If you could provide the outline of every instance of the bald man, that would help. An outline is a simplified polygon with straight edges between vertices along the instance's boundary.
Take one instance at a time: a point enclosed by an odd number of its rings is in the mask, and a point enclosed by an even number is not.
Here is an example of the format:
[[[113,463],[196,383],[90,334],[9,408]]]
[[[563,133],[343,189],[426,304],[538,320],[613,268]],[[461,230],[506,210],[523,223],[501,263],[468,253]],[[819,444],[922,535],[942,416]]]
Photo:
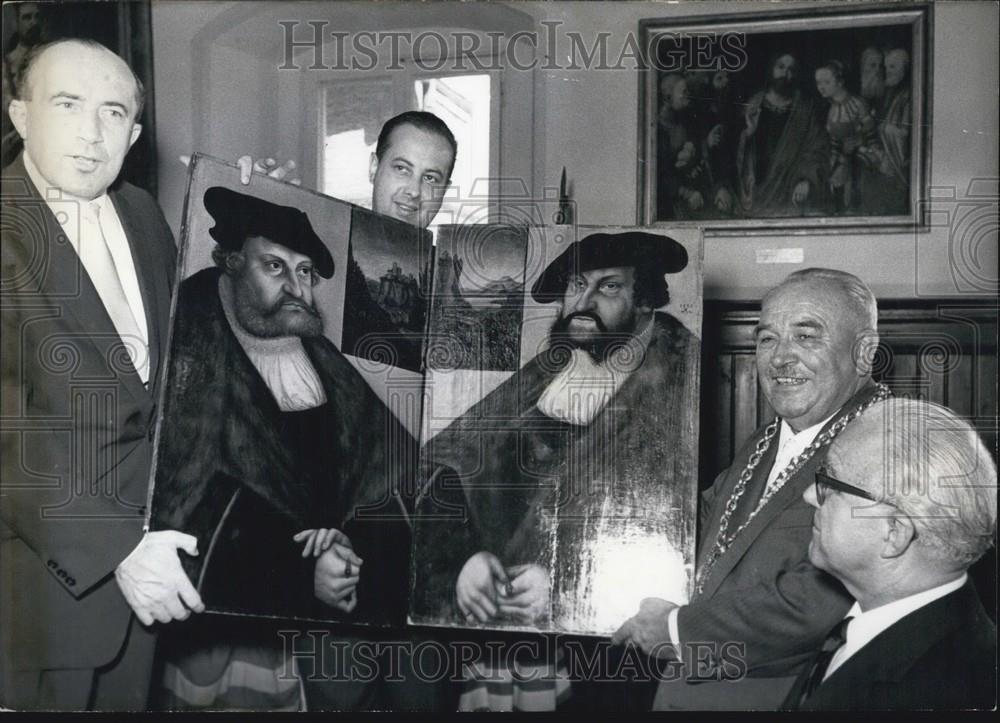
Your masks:
[[[945,407],[919,400],[891,399],[873,405],[832,444],[824,464],[803,497],[815,510],[808,553],[811,562],[841,582],[856,601],[793,686],[784,706],[804,710],[890,710],[995,708],[996,702],[996,628],[984,609],[966,570],[990,548],[996,534],[997,468],[973,427]]]
[[[17,84],[18,98],[10,104],[10,117],[25,146],[23,153],[3,173],[2,382],[3,386],[2,493],[0,497],[0,684],[3,705],[21,709],[145,709],[152,663],[154,623],[182,619],[204,606],[181,567],[177,549],[197,555],[196,539],[172,530],[144,533],[143,525],[151,459],[158,379],[167,332],[175,250],[171,233],[153,197],[127,183],[114,185],[126,155],[141,133],[142,85],[124,61],[95,41],[67,40],[31,49]]]

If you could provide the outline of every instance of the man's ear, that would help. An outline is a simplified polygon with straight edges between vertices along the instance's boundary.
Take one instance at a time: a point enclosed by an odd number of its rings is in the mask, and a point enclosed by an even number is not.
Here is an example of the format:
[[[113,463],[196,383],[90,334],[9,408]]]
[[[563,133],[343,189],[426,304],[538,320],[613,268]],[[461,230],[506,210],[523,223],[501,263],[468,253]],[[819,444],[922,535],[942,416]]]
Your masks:
[[[371,153],[369,171],[369,179],[370,183],[374,183],[375,176],[380,162],[375,152]]]
[[[12,100],[9,106],[9,116],[14,126],[22,140],[26,140],[27,125],[26,114],[26,107],[24,101],[20,100]]]
[[[132,128],[131,133],[129,144],[129,149],[133,146],[138,139],[141,133],[142,129],[141,124],[135,123]]]
[[[916,529],[913,522],[907,515],[898,512],[885,519],[885,528],[882,553],[882,558],[895,558],[903,555],[916,538]]]
[[[865,329],[858,334],[855,340],[854,349],[854,360],[857,371],[860,376],[866,376],[871,374],[880,338],[878,332],[873,329]]]
[[[245,262],[245,258],[244,254],[241,250],[240,252],[230,253],[226,258],[224,271],[231,276],[232,276],[238,273],[242,268]]]

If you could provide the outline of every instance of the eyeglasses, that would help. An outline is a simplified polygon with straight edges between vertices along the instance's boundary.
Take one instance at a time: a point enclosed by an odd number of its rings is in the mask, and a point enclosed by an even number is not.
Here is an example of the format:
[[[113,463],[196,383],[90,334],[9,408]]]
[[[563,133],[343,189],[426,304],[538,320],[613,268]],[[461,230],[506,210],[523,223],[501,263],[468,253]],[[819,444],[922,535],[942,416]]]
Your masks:
[[[838,480],[827,475],[824,470],[817,470],[815,473],[815,480],[814,485],[818,503],[821,507],[832,489],[833,490],[857,496],[875,502],[881,501],[865,489]]]
[[[904,516],[909,520],[912,527],[913,540],[918,538],[918,528],[909,514],[893,502],[878,498],[871,493],[864,489],[836,479],[827,475],[825,469],[820,469],[815,472],[814,486],[817,500],[819,506],[823,505],[831,490],[845,493],[875,502],[885,504],[897,510],[900,515]]]

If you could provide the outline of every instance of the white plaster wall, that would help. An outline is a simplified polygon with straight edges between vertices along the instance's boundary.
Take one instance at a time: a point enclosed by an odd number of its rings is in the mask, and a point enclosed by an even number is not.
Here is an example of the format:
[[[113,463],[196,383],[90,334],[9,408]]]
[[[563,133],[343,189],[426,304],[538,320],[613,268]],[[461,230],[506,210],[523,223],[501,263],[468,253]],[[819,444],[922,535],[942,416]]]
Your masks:
[[[316,126],[304,97],[309,71],[279,71],[281,32],[275,19],[338,18],[351,27],[406,26],[407,18],[419,19],[424,6],[393,4],[286,4],[216,2],[161,0],[153,3],[154,62],[161,204],[176,232],[179,228],[186,175],[176,157],[194,149],[231,159],[243,152],[307,156]],[[567,166],[581,224],[630,225],[636,218],[638,80],[633,71],[549,71],[509,72],[504,97],[506,174],[522,178],[532,192],[557,185],[562,166]],[[953,230],[945,220],[971,208],[946,199],[936,204],[938,225],[923,233],[818,234],[707,238],[705,256],[705,298],[754,299],[799,265],[755,263],[758,249],[802,248],[805,266],[833,266],[865,277],[880,298],[981,294],[996,286],[997,224]],[[995,204],[998,169],[998,4],[994,2],[938,2],[934,7],[931,183],[942,194],[963,197],[974,179],[993,179],[987,189]],[[529,14],[539,34],[547,32],[540,22],[560,21],[559,32],[578,31],[589,44],[597,31],[612,31],[611,47],[619,47],[627,33],[637,33],[640,19],[775,9],[775,3],[553,3],[522,2],[493,5],[498,22],[518,23],[502,14]],[[303,170],[307,179],[315,167],[306,157]],[[463,3],[454,12],[473,12]]]

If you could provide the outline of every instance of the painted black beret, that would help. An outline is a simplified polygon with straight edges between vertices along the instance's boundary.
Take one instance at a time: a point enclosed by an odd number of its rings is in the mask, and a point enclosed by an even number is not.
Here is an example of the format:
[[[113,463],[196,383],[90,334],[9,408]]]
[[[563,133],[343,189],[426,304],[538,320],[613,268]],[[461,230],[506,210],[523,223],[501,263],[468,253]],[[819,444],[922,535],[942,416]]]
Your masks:
[[[204,197],[205,208],[215,221],[215,225],[208,231],[212,238],[223,248],[235,251],[241,250],[246,239],[256,235],[312,258],[317,272],[321,277],[329,279],[333,276],[335,267],[333,259],[328,249],[312,228],[306,213],[293,207],[280,205],[222,187],[214,186],[206,191]]]
[[[566,280],[570,274],[598,269],[631,266],[662,279],[664,274],[680,272],[688,263],[687,251],[681,244],[668,236],[635,231],[614,234],[600,233],[591,234],[567,247],[556,259],[552,261],[531,288],[532,298],[541,303],[563,299],[566,287]],[[666,281],[660,288],[646,290],[654,308],[665,304],[668,298]]]

